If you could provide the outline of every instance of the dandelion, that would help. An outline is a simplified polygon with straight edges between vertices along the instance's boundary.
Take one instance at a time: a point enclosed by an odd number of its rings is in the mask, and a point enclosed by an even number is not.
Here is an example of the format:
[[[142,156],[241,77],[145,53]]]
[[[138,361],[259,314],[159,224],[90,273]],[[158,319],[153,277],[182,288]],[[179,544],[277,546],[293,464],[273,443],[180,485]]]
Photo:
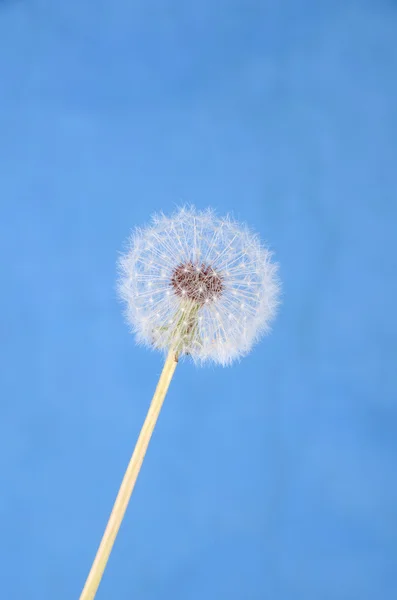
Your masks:
[[[253,345],[268,331],[278,305],[279,287],[277,264],[272,261],[272,254],[247,227],[236,222],[229,217],[219,218],[210,210],[199,212],[192,207],[181,209],[169,217],[162,214],[154,217],[151,225],[134,233],[129,240],[128,249],[119,262],[119,293],[125,304],[126,318],[139,343],[163,351],[166,355],[165,364],[146,418],[122,483],[110,518],[80,600],[86,600],[94,598],[133,489],[163,402],[179,358],[187,356],[199,364],[210,362],[227,365],[249,353]]]
[[[162,215],[155,217],[152,225],[132,235],[127,252],[120,261],[120,294],[126,304],[126,316],[139,342],[167,352],[172,347],[178,356],[189,355],[196,362],[212,361],[224,365],[248,353],[254,343],[268,327],[276,309],[278,296],[277,266],[271,261],[271,254],[247,228],[229,218],[217,218],[212,211],[198,212],[192,208],[184,208],[170,217]]]

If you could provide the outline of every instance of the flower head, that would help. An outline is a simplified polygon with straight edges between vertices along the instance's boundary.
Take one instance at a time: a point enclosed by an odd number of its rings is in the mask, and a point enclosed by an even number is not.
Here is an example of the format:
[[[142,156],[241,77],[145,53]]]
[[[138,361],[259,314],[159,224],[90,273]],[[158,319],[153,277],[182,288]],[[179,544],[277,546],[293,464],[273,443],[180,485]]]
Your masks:
[[[225,365],[248,353],[253,345],[268,328],[278,305],[279,285],[277,275],[277,264],[271,261],[271,254],[247,228],[228,217],[218,219],[212,210],[198,211],[193,207],[180,209],[169,217],[162,214],[154,217],[152,225],[131,235],[127,252],[120,259],[119,294],[126,304],[126,316],[139,342],[167,351],[174,348],[177,355],[189,355],[197,362],[211,360]]]

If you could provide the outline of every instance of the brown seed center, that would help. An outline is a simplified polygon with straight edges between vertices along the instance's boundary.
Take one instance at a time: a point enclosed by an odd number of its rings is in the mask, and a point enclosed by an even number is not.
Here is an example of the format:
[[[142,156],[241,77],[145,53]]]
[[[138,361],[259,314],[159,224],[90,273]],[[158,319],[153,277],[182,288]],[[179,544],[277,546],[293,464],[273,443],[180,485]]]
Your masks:
[[[194,264],[190,261],[179,265],[175,268],[171,277],[171,285],[176,295],[180,297],[188,299],[198,304],[202,305],[207,302],[214,300],[223,292],[223,277],[211,267],[203,263]]]

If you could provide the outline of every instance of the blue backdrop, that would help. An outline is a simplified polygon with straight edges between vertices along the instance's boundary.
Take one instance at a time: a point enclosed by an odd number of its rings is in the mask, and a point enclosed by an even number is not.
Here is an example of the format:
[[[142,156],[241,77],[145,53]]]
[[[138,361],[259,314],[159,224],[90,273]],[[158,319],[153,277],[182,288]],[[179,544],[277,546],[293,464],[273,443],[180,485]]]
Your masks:
[[[211,206],[249,223],[276,252],[283,284],[283,304],[272,333],[246,359],[230,368],[196,368],[187,362],[179,365],[97,599],[247,600],[391,600],[397,597],[397,313],[397,3],[392,0],[283,0],[151,1],[137,0],[9,0],[0,2],[0,249],[1,253],[0,438],[0,598],[6,600],[70,600],[79,596],[162,367],[162,357],[136,346],[124,323],[115,290],[116,260],[132,227],[146,223],[151,213],[188,202],[200,208]]]

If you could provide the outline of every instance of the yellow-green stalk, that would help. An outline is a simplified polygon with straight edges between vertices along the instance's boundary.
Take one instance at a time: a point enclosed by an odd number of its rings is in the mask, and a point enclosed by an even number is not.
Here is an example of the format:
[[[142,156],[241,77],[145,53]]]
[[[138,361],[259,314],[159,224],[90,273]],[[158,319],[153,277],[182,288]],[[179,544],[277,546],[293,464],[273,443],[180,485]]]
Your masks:
[[[107,525],[81,595],[79,600],[93,600],[95,596],[108,560],[132,493],[157,420],[177,364],[178,359],[174,348],[168,354],[155,392],[131,458],[124,476]]]

